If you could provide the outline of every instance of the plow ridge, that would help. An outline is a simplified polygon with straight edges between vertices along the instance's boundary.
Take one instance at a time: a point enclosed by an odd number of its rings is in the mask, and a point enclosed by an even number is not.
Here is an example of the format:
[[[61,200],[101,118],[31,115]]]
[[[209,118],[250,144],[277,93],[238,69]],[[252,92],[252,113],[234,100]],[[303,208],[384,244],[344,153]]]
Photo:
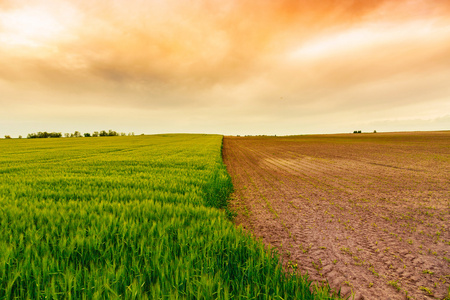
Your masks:
[[[408,148],[400,147],[393,142],[387,143],[374,140],[356,145],[348,143],[345,150],[340,143],[330,144],[324,136],[315,139],[289,138],[245,138],[225,137],[224,142],[224,161],[232,178],[235,190],[230,206],[237,212],[236,223],[251,231],[256,237],[277,248],[282,255],[284,268],[288,272],[299,271],[308,274],[313,281],[329,283],[331,287],[357,299],[430,299],[430,296],[442,299],[448,296],[450,281],[450,263],[444,259],[450,256],[450,236],[448,227],[450,216],[450,182],[445,173],[450,167],[450,147],[442,145],[430,148],[427,144],[434,137],[430,132],[429,136],[410,136],[413,141]],[[450,133],[435,133],[449,135],[449,139],[435,138],[440,143],[450,143]]]

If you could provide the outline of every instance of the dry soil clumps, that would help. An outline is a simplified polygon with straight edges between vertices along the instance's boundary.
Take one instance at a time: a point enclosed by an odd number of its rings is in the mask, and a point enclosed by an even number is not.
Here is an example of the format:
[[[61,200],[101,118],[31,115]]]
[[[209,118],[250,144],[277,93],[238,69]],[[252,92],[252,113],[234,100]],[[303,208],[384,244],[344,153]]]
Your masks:
[[[290,271],[308,272],[312,279],[319,282],[328,281],[332,287],[358,299],[442,299],[449,296],[450,274],[450,132],[430,132],[426,133],[406,133],[280,137],[225,137],[224,142],[224,160],[233,179],[235,190],[231,206],[238,212],[236,221],[266,243],[278,248],[282,254],[284,267]]]

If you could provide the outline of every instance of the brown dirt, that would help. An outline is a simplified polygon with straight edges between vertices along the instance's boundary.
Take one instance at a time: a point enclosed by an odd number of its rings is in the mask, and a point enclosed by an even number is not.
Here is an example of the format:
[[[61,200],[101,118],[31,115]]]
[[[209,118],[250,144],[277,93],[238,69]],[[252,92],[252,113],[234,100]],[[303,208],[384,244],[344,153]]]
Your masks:
[[[312,280],[319,282],[328,281],[332,288],[339,289],[346,295],[354,294],[354,299],[442,299],[448,296],[450,281],[450,132],[429,132],[425,133],[411,133],[324,135],[288,137],[225,137],[223,155],[235,188],[230,207],[237,212],[236,223],[251,231],[256,237],[279,249],[286,269],[292,271],[296,264],[301,273],[307,272]]]

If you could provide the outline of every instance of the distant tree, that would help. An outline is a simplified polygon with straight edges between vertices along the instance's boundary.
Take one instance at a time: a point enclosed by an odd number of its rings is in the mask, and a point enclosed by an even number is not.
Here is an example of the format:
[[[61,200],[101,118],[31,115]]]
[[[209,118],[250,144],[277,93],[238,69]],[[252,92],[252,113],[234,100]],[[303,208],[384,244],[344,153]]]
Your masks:
[[[71,132],[70,137],[73,138],[74,136],[73,132],[72,134]]]
[[[22,139],[22,136],[20,135],[17,137],[20,139]]]
[[[11,139],[11,136],[9,135],[5,135],[5,139]]]
[[[99,135],[100,136],[108,136],[108,133],[104,130],[102,130]]]
[[[70,137],[70,133],[64,133],[64,137],[69,138]]]
[[[94,137],[98,137],[99,136],[99,132],[97,131],[96,131],[91,135]]]
[[[373,133],[377,133],[377,131],[375,129]]]
[[[360,129],[358,132],[358,133],[362,133]]]
[[[62,137],[62,133],[60,132],[51,132],[53,133],[49,133],[48,136],[48,137],[53,138],[58,138]]]
[[[60,132],[50,132],[52,133],[44,132],[39,132],[37,133],[31,133],[27,135],[27,137],[28,139],[33,138],[58,138],[62,137],[62,133]],[[20,135],[19,138],[22,138]]]
[[[73,135],[75,136],[73,137],[79,138],[77,137],[82,137],[81,133],[79,131],[75,131]]]
[[[110,130],[109,129],[108,136],[118,136],[119,135],[116,131]]]
[[[122,136],[126,136],[126,133],[122,132],[119,134]]]
[[[45,132],[38,132],[37,134],[37,138],[47,138],[49,137],[49,133]]]
[[[91,137],[90,133],[84,133],[84,137]]]

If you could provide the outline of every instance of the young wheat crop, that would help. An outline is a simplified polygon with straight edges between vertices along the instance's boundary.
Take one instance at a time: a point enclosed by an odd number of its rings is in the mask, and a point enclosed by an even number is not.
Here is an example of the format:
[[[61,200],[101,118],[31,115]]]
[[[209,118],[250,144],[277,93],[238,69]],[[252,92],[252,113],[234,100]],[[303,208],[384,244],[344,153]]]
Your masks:
[[[76,298],[99,299],[123,298],[156,299],[211,299],[250,298],[317,299],[329,297],[327,288],[316,288],[313,295],[306,277],[285,274],[275,253],[250,237],[228,220],[226,210],[227,198],[233,187],[221,159],[221,135],[157,135],[150,136],[66,139],[14,140],[0,143],[0,299]]]

